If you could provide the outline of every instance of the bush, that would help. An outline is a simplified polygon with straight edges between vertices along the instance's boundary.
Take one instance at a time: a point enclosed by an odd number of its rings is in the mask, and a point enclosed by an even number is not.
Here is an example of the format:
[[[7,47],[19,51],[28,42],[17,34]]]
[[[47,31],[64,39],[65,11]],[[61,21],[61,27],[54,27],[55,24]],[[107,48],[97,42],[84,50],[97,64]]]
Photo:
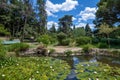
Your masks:
[[[80,37],[76,39],[76,40],[77,45],[82,45],[86,44],[91,43],[92,39],[89,37]]]
[[[83,48],[83,52],[85,53],[89,53],[92,47],[93,49],[94,47],[94,46],[90,44],[86,44],[88,45],[84,45]]]
[[[70,50],[66,50],[64,53],[68,56],[70,56],[73,52]]]
[[[26,51],[29,47],[29,45],[24,43],[14,43],[16,44],[12,44],[9,48],[9,51],[15,51],[17,53],[22,51]]]
[[[70,38],[66,38],[68,39],[63,39],[61,45],[68,46],[70,44],[71,40]]]
[[[98,43],[98,48],[108,48],[108,47],[107,43]]]
[[[67,36],[65,33],[62,32],[58,34],[57,37],[59,44],[62,45],[63,40],[65,40]]]
[[[0,24],[0,34],[3,35],[10,35],[10,31],[9,33],[8,30],[4,28],[6,27],[2,24]]]
[[[42,43],[47,45],[52,44],[56,42],[55,38],[50,37],[52,36],[46,35],[41,35],[41,36],[37,38],[37,40],[40,44],[42,41]]]
[[[110,44],[112,45],[116,45],[120,44],[120,39],[115,39],[109,38]],[[103,38],[100,40],[103,44],[104,43],[108,42],[108,39],[107,38]]]

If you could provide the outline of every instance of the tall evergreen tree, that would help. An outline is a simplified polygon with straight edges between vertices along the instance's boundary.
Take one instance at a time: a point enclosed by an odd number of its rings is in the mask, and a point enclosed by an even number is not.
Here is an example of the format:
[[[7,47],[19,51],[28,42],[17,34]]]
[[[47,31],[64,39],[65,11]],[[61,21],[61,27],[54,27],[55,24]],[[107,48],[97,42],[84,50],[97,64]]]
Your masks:
[[[47,16],[47,14],[45,8],[46,8],[45,5],[45,0],[37,0],[38,8],[38,15],[39,19],[38,17],[39,21],[39,28],[38,32],[41,34],[45,34],[47,29],[47,24],[46,26],[47,20],[46,22]]]
[[[86,24],[85,28],[86,34],[86,36],[92,36],[92,32],[90,27],[89,24]]]
[[[71,30],[72,20],[72,15],[65,15],[65,16],[59,19],[59,26],[61,27],[61,31],[67,34],[69,34]]]
[[[52,24],[52,26],[49,31],[52,33],[56,33],[56,31],[55,24]]]
[[[98,9],[96,13],[96,18],[94,22],[97,28],[98,27],[102,24],[105,23],[106,23],[111,26],[112,26],[116,23],[120,23],[120,7],[119,3],[120,5],[120,0],[100,0],[100,1],[97,6],[98,6]]]

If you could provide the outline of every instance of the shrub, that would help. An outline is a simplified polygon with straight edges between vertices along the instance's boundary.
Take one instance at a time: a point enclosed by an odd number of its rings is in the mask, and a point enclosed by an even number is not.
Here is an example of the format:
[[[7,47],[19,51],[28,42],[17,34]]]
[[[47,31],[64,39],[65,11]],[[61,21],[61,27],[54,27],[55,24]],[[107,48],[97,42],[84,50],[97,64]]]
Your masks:
[[[107,43],[98,43],[98,48],[108,48],[108,47]]]
[[[89,53],[92,47],[93,49],[94,47],[94,46],[90,44],[86,44],[88,45],[84,45],[83,48],[83,52],[85,53]]]
[[[82,45],[86,44],[91,43],[92,39],[89,37],[80,37],[76,39],[76,40],[77,45]]]
[[[22,51],[26,51],[29,47],[29,45],[24,43],[14,43],[16,44],[12,44],[9,48],[9,51],[15,51],[17,53]]]
[[[55,41],[55,38],[50,37],[52,36],[46,35],[41,35],[41,36],[37,38],[37,40],[40,44],[41,41],[42,43],[47,45],[55,43],[56,39]]]
[[[64,53],[68,56],[70,56],[73,52],[70,50],[66,50]]]
[[[2,24],[0,24],[0,34],[3,35],[10,35],[10,31],[9,33],[8,30],[4,28],[6,27]]]
[[[58,34],[57,37],[59,44],[62,45],[63,40],[66,39],[67,35],[64,33],[62,32]]]
[[[70,44],[71,40],[70,38],[66,38],[68,39],[63,39],[61,45],[65,45],[66,46]]]

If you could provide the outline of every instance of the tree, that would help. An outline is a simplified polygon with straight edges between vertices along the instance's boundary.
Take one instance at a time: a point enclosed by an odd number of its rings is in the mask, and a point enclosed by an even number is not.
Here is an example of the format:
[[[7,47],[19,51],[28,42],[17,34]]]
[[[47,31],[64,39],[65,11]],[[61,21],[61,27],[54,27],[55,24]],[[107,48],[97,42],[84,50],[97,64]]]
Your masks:
[[[105,23],[103,24],[99,27],[99,34],[105,34],[107,38],[109,47],[110,49],[110,47],[109,34],[115,30],[114,28],[110,28],[108,24]]]
[[[56,31],[55,24],[52,24],[52,26],[49,31],[52,33],[56,33]]]
[[[61,32],[63,32],[67,34],[69,34],[71,30],[72,20],[72,15],[65,15],[65,16],[59,19],[59,25],[61,29]]]
[[[111,27],[116,23],[118,23],[116,22],[120,23],[120,7],[119,3],[120,5],[120,0],[99,0],[101,1],[97,4],[98,8],[97,12],[96,13],[96,18],[94,22],[97,28],[98,27],[102,24],[105,23],[106,23]]]
[[[86,33],[84,28],[82,27],[80,27],[73,30],[73,37],[76,38],[81,36],[85,36]]]
[[[92,36],[92,32],[90,27],[88,23],[85,27],[86,35],[87,36]]]
[[[45,0],[37,0],[38,10],[38,16],[37,16],[39,21],[38,25],[39,23],[39,28],[38,32],[41,34],[45,34],[47,29],[46,23],[47,23],[46,19],[47,21],[47,14],[45,8]]]

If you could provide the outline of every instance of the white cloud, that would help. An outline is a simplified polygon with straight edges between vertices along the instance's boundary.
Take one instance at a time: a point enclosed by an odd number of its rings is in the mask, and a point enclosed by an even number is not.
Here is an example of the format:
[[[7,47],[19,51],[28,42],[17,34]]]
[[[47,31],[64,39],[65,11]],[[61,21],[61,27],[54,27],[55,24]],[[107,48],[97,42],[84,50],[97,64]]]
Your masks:
[[[72,21],[74,21],[78,19],[74,17],[73,18],[72,16]]]
[[[50,29],[51,28],[54,23],[56,28],[57,26],[58,28],[58,23],[57,23],[53,21],[49,21],[48,23],[47,21],[47,28]]]
[[[78,4],[78,1],[74,0],[67,0],[64,2],[60,4],[55,4],[53,3],[49,0],[47,0],[46,3],[46,9],[48,16],[54,16],[53,12],[54,13],[61,11],[69,11],[75,9],[75,8]]]
[[[76,24],[76,27],[85,27],[86,25],[86,23],[80,23]]]
[[[77,27],[85,27],[87,23],[85,23],[79,22],[81,23],[77,23],[76,26]],[[93,29],[94,29],[95,24],[94,26],[94,24],[89,24],[90,28]]]
[[[95,19],[95,14],[97,10],[97,8],[94,8],[86,7],[84,11],[81,11],[79,15],[80,17],[78,21],[79,23],[81,20],[86,21],[90,19]]]

